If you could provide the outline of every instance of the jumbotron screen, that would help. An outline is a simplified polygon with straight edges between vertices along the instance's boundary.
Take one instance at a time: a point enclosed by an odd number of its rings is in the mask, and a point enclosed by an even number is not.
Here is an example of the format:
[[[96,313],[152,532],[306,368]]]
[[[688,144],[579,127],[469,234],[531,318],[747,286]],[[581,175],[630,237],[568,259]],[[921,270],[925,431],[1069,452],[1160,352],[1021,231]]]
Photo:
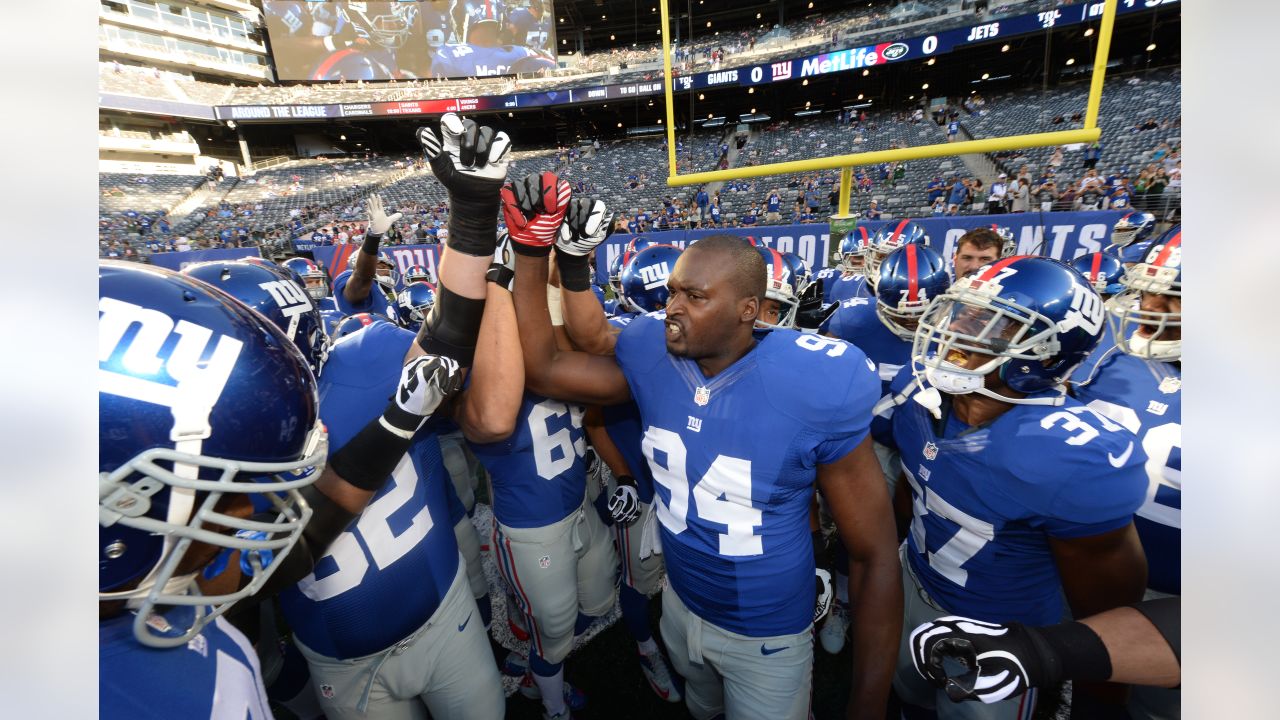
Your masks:
[[[554,10],[551,0],[443,0],[383,2],[323,2],[266,0],[263,4],[278,79],[314,81],[371,81],[408,79],[485,77],[535,72],[556,68]]]

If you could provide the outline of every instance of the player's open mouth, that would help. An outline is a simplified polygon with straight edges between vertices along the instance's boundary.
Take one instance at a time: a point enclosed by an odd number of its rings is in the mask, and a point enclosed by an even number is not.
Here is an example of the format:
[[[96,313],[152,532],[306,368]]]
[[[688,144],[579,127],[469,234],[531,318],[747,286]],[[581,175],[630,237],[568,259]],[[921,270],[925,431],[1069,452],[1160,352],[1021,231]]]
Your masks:
[[[665,323],[666,331],[666,335],[668,339],[673,339],[682,335],[683,333],[682,329],[675,323],[669,320]]]

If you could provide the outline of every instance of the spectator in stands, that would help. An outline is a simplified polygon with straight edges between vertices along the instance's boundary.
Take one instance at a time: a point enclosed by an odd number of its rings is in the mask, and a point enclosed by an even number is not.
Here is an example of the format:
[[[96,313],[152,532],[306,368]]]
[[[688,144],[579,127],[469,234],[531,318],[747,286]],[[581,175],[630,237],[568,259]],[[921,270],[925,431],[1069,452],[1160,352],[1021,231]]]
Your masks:
[[[708,209],[710,221],[710,227],[721,227],[721,210],[719,194],[717,192]]]
[[[1061,146],[1057,146],[1054,150],[1048,162],[1048,165],[1053,168],[1058,168],[1062,165],[1064,158],[1063,150]]]
[[[984,183],[978,178],[974,178],[968,182],[970,194],[967,204],[967,210],[972,213],[976,211],[980,212],[984,211],[987,203],[987,193],[984,187]]]
[[[745,227],[753,227],[757,225],[758,221],[758,204],[752,203],[748,210],[740,217],[741,225]]]
[[[1091,170],[1095,169],[1097,164],[1100,159],[1102,150],[1101,142],[1095,141],[1088,145],[1084,151],[1084,167]]]
[[[817,213],[820,206],[820,198],[812,181],[810,181],[809,185],[804,194],[805,208],[811,213]]]
[[[957,119],[953,119],[948,123],[947,130],[947,140],[949,143],[954,141],[958,135],[960,124]]]
[[[928,184],[926,188],[927,198],[930,203],[933,203],[936,199],[945,197],[947,191],[947,187],[941,176],[935,176]]]
[[[1121,183],[1111,189],[1109,196],[1104,201],[1103,209],[1127,209],[1131,206],[1132,200],[1131,191],[1128,185],[1127,178],[1122,178]]]
[[[877,200],[871,200],[867,209],[863,211],[862,218],[868,220],[879,220],[881,217],[881,213]]]
[[[947,215],[956,215],[962,205],[966,203],[969,198],[969,189],[965,181],[957,176],[951,185],[949,190]]]
[[[1002,214],[1007,212],[1008,189],[1007,176],[1005,173],[999,173],[992,185],[987,200],[987,204],[986,211],[991,214]]]
[[[1027,212],[1029,208],[1030,190],[1030,183],[1028,179],[1020,176],[1017,181],[1012,192],[1011,211],[1014,213],[1023,213]]]
[[[1034,195],[1039,204],[1039,208],[1041,212],[1050,212],[1057,195],[1057,187],[1055,182],[1052,177],[1048,177],[1034,187]]]
[[[781,222],[781,195],[779,190],[775,188],[771,190],[766,199],[766,220],[770,223],[776,224]]]
[[[710,203],[710,197],[706,190],[705,186],[700,186],[695,196],[695,203],[697,207],[697,218],[698,222],[703,222],[706,218],[708,207]]]
[[[933,201],[930,211],[931,215],[937,217],[945,215],[947,209],[945,199],[939,195]]]

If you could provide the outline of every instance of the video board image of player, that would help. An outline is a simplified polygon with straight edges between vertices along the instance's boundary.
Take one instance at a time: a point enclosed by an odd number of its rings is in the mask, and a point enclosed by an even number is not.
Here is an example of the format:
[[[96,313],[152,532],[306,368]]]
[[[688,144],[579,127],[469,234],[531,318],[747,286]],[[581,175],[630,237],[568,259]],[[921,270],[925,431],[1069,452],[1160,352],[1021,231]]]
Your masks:
[[[515,4],[492,0],[449,0],[382,2],[331,2],[266,0],[263,7],[279,80],[330,81],[366,81],[450,77],[476,77],[535,72],[555,67],[553,13],[552,4],[543,0],[519,0]]]
[[[554,28],[551,19],[554,15],[551,3],[543,0],[526,0],[508,3],[503,0],[454,0],[450,12],[450,43],[436,50],[432,64],[432,76],[437,77],[485,77],[539,72],[556,68],[556,60],[550,49],[554,47]]]

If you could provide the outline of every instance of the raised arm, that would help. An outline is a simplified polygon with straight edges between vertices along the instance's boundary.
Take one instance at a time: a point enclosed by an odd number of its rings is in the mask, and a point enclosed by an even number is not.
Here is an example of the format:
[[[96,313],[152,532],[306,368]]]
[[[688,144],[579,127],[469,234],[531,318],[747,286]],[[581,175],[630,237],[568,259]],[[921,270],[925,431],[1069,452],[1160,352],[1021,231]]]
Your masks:
[[[571,200],[566,217],[560,228],[555,257],[560,277],[562,308],[565,329],[573,343],[585,352],[597,355],[613,355],[618,331],[607,322],[603,309],[595,293],[591,292],[589,253],[612,234],[612,216],[603,202],[597,199],[576,197]]]
[[[524,357],[526,386],[531,391],[559,399],[589,404],[610,405],[630,400],[630,391],[620,368],[613,359],[577,352],[559,350],[556,346],[547,303],[548,257],[569,200],[568,184],[551,173],[534,173],[503,189],[503,210],[516,254],[515,291],[515,308]]]
[[[370,218],[362,245],[357,254],[357,260],[351,276],[344,287],[343,294],[346,300],[354,305],[364,302],[368,297],[372,287],[377,268],[379,244],[384,234],[402,217],[402,213],[395,213],[389,216],[384,212],[382,201],[379,195],[375,193],[367,199],[367,206]]]
[[[524,367],[512,298],[510,290],[510,242],[505,238],[500,243],[487,276],[490,280],[469,388],[463,392],[455,411],[455,418],[467,439],[480,443],[496,442],[506,438],[513,432],[524,389]]]
[[[408,358],[424,352],[454,358],[464,369],[472,365],[487,294],[485,277],[495,253],[499,193],[507,171],[510,142],[505,134],[450,113],[442,117],[439,135],[430,128],[419,128],[417,135],[435,175],[447,190],[450,211],[448,245],[443,251],[438,272],[437,299],[408,354]]]
[[[850,696],[847,717],[882,719],[895,666],[903,621],[903,597],[893,516],[883,474],[869,435],[855,448],[835,463],[818,466],[817,480],[849,556],[849,593],[852,622],[850,643],[854,650]]]

